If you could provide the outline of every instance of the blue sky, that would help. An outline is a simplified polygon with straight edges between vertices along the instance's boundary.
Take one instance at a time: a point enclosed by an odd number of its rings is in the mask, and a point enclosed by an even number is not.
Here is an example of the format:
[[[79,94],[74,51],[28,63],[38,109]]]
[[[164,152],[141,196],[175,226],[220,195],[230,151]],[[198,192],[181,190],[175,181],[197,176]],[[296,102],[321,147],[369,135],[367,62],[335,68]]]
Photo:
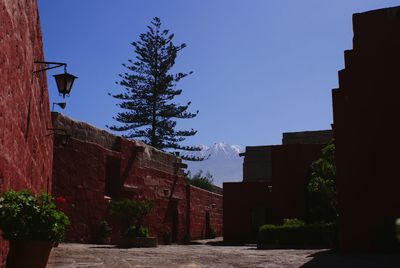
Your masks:
[[[164,27],[175,33],[175,43],[185,42],[188,46],[178,56],[174,71],[195,72],[179,84],[184,91],[177,101],[182,102],[192,101],[192,111],[201,110],[195,119],[180,121],[178,127],[198,129],[198,134],[186,140],[188,145],[211,144],[221,141],[232,144],[247,145],[280,144],[282,132],[325,129],[329,128],[332,121],[331,89],[337,87],[337,71],[343,68],[343,51],[352,47],[352,14],[374,9],[399,5],[400,1],[352,0],[246,0],[204,0],[200,1],[180,0],[120,0],[116,1],[102,0],[38,0],[46,60],[67,62],[69,72],[79,77],[67,101],[67,107],[62,113],[104,129],[105,125],[114,123],[112,118],[118,111],[115,100],[107,94],[120,92],[122,88],[114,83],[118,80],[118,74],[125,71],[122,64],[135,57],[130,43],[138,39],[139,34],[143,32],[153,17],[160,17]],[[63,69],[47,71],[51,103],[63,100],[58,95],[52,76]]]

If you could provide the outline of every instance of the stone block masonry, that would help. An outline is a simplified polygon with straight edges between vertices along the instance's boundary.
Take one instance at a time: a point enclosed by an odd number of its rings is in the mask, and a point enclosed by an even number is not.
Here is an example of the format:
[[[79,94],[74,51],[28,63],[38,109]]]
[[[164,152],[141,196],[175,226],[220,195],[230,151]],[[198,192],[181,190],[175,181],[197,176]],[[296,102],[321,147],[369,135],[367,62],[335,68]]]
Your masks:
[[[34,61],[43,61],[42,37],[36,0],[0,0],[0,191],[3,192],[10,189],[19,189],[28,188],[35,192],[51,192],[52,162],[52,139],[47,128],[51,128],[51,120],[49,108],[49,103],[45,71],[34,75],[33,71],[39,66],[35,66]],[[5,257],[7,253],[8,245],[5,241],[0,240],[0,267],[5,265]]]
[[[204,190],[193,186],[189,185],[187,186],[188,218],[188,233],[190,238],[193,239],[211,238],[213,231],[215,235],[220,236],[222,235],[223,217],[223,196],[219,194]]]
[[[65,197],[69,204],[65,210],[66,214],[71,218],[72,225],[67,237],[68,242],[96,243],[96,226],[101,220],[106,220],[114,225],[114,243],[118,238],[120,230],[117,221],[108,214],[109,201],[124,198],[152,201],[155,205],[154,209],[146,219],[144,224],[149,227],[151,235],[158,237],[159,242],[163,244],[165,235],[169,234],[172,242],[182,243],[187,237],[198,238],[204,238],[207,234],[204,228],[208,223],[218,235],[222,233],[222,196],[214,193],[186,185],[183,171],[180,167],[181,159],[171,154],[160,151],[139,141],[131,141],[113,135],[83,122],[76,121],[57,113],[53,113],[53,128],[64,129],[70,135],[69,144],[63,144],[62,137],[55,137],[54,144],[53,179],[53,194]]]

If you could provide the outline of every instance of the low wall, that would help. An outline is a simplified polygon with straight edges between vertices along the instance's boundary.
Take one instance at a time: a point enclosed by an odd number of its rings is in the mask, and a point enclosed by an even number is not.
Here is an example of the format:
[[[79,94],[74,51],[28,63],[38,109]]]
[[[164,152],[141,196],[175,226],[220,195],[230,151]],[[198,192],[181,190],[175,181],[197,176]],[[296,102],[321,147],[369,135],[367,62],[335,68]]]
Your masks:
[[[188,232],[189,236],[192,240],[197,239],[202,239],[209,238],[212,234],[210,233],[211,229],[218,236],[222,236],[223,214],[223,196],[219,194],[208,191],[191,185],[187,185],[188,216],[189,228]]]
[[[65,211],[71,219],[72,225],[67,237],[67,242],[76,242],[91,243],[96,242],[96,226],[100,221],[105,220],[114,225],[114,241],[118,237],[120,230],[117,220],[112,218],[108,213],[109,201],[125,198],[151,201],[156,205],[143,224],[149,227],[150,235],[158,237],[159,242],[163,243],[167,233],[173,242],[182,242],[188,235],[193,238],[205,238],[205,229],[206,217],[209,217],[210,226],[220,235],[222,228],[222,196],[217,194],[194,187],[186,185],[183,171],[180,167],[181,159],[171,154],[163,152],[137,141],[131,141],[121,138],[82,122],[78,122],[60,114],[53,114],[53,125],[64,130],[71,135],[68,144],[64,144],[61,136],[56,138],[54,142],[53,183],[53,195],[66,197],[68,204]]]

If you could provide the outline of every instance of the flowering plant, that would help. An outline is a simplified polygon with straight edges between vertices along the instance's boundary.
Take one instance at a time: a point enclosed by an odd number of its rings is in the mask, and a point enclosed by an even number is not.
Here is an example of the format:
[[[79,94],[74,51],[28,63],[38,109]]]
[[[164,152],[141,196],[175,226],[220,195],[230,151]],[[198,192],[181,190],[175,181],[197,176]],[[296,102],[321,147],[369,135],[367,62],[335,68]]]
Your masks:
[[[55,198],[54,201],[58,204],[66,204],[67,201],[66,201],[65,197],[61,196],[59,196]]]
[[[0,228],[3,232],[3,237],[8,240],[14,239],[23,240],[43,240],[55,242],[62,242],[67,227],[70,223],[68,217],[62,212],[57,209],[54,199],[51,195],[43,193],[39,195],[34,195],[27,190],[17,191],[10,190],[0,195]]]

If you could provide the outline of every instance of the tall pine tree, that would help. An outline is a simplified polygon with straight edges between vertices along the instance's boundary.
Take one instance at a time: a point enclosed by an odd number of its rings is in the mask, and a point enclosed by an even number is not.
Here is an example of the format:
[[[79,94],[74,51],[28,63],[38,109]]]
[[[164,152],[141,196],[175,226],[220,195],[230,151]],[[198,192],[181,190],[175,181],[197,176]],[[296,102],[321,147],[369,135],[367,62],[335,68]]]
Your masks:
[[[179,81],[192,73],[181,73],[171,74],[170,70],[174,65],[178,52],[185,48],[187,44],[174,45],[172,41],[175,36],[167,30],[161,30],[161,20],[156,17],[152,21],[146,33],[140,34],[140,41],[131,43],[136,55],[136,61],[128,60],[129,65],[123,64],[129,71],[120,75],[121,81],[116,83],[124,87],[123,93],[114,95],[108,94],[121,101],[116,105],[124,110],[113,117],[120,125],[107,126],[110,130],[124,132],[123,136],[129,139],[139,139],[152,146],[161,150],[173,150],[198,151],[202,148],[195,146],[184,146],[180,145],[186,138],[194,135],[198,132],[194,129],[188,130],[176,130],[177,119],[187,119],[197,117],[198,111],[194,113],[188,112],[189,102],[185,105],[174,104],[174,98],[182,93],[182,89],[177,89],[176,85]],[[181,157],[188,160],[202,160],[198,158],[188,156]]]

